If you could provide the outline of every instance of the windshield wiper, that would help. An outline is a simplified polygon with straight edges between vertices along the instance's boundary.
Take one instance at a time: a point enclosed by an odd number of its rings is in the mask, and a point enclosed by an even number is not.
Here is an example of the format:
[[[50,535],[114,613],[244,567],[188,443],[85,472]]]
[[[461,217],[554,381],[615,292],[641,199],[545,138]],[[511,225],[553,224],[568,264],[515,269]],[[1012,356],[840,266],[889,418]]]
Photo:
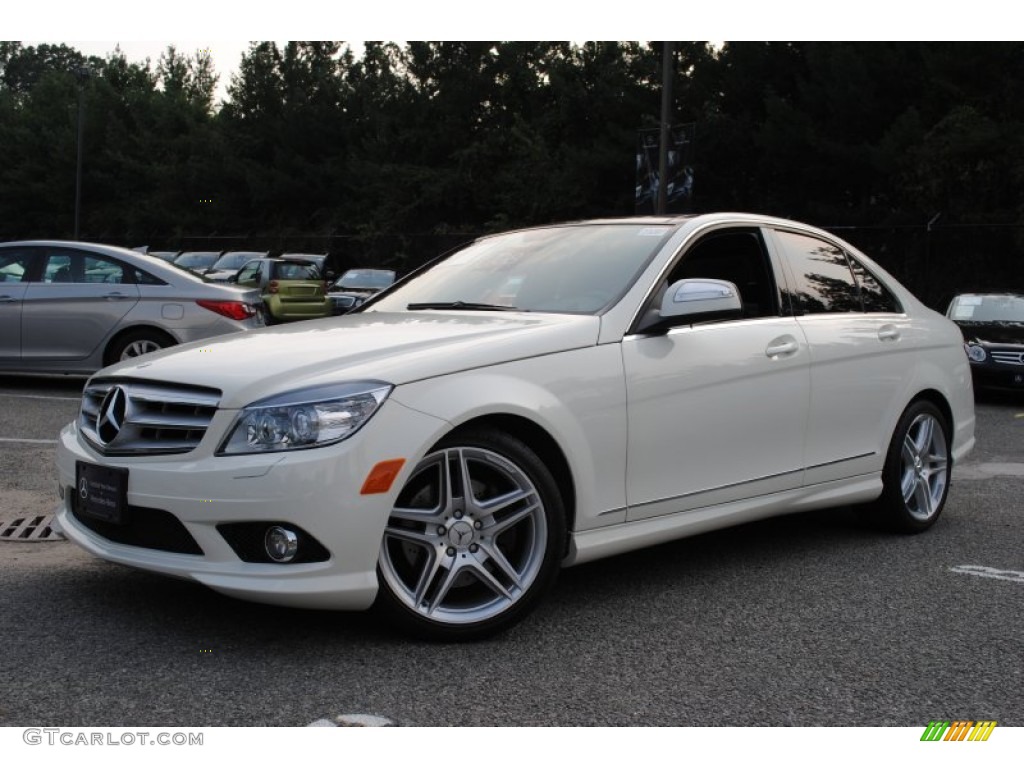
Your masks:
[[[453,302],[435,302],[411,303],[407,305],[407,310],[470,310],[493,311],[519,311],[516,307],[483,303],[479,303],[459,301]]]

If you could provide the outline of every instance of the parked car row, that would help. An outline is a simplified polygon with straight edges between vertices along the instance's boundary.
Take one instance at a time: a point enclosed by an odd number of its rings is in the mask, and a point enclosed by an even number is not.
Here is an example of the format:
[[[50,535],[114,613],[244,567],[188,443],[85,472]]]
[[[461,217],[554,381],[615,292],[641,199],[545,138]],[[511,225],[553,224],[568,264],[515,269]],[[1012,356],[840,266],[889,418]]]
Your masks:
[[[290,252],[271,258],[268,251],[230,251],[226,252],[188,251],[179,253],[162,252],[160,257],[214,282],[232,283],[260,290],[266,308],[268,324],[343,314],[362,304],[366,299],[395,282],[396,274],[393,270],[363,269],[350,269],[332,283],[333,273],[325,268],[327,255]],[[322,290],[316,289],[312,284],[315,280],[324,283]],[[288,263],[299,264],[301,268],[290,267]],[[144,246],[137,251],[148,252]]]

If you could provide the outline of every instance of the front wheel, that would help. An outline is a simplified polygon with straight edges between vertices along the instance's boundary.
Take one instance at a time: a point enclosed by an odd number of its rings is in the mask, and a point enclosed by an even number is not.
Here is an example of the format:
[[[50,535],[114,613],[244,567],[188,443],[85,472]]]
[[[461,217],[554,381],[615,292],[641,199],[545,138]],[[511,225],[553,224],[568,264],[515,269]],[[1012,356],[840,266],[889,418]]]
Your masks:
[[[562,498],[548,469],[528,446],[510,435],[490,430],[474,430],[445,438],[418,464],[398,496],[382,539],[378,569],[380,590],[376,606],[394,623],[420,637],[437,640],[470,640],[483,638],[505,629],[524,618],[554,581],[564,551],[566,528]]]
[[[949,427],[944,416],[935,405],[927,401],[917,401],[909,406],[902,416],[892,437],[883,471],[883,493],[872,509],[874,519],[885,526],[901,532],[912,533],[923,531],[935,523],[943,509],[950,485],[951,468]]]

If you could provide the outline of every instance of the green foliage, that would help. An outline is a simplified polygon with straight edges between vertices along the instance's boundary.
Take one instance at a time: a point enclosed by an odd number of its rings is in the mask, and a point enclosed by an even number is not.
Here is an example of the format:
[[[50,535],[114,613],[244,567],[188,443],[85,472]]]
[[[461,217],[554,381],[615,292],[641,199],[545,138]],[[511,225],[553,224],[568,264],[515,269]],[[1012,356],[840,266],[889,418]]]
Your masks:
[[[402,254],[416,249],[414,234],[469,233],[542,222],[632,213],[637,130],[659,125],[662,44],[606,42],[365,42],[358,53],[340,40],[251,43],[228,87],[228,101],[214,105],[217,78],[208,51],[185,54],[170,46],[154,65],[129,62],[121,53],[89,60],[68,46],[0,42],[0,238],[71,235],[79,95],[84,99],[83,237],[130,244],[169,244],[184,236],[219,235],[270,238],[293,232],[321,238],[348,236],[354,245],[380,233],[403,237]],[[1017,43],[727,43],[719,48],[697,42],[675,44],[673,122],[697,122],[696,203],[699,210],[742,209],[787,215],[829,225],[923,222],[942,211],[946,221],[1015,221],[1022,211],[1024,174],[1024,45]],[[79,80],[74,72],[87,64],[92,76]]]

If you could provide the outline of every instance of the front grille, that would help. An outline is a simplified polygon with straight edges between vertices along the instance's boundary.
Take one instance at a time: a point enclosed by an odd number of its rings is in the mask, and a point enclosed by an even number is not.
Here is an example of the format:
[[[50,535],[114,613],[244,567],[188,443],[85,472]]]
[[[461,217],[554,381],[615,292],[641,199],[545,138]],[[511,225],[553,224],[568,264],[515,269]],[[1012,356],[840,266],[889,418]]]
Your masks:
[[[67,490],[72,500],[71,510],[75,519],[85,527],[104,538],[117,543],[151,549],[182,554],[199,555],[205,554],[182,523],[172,514],[164,510],[129,505],[126,509],[126,524],[115,524],[95,519],[82,514],[79,509],[79,497],[72,487]]]
[[[94,448],[107,456],[187,453],[194,449],[202,439],[217,408],[221,394],[219,390],[193,386],[112,379],[101,379],[90,382],[84,393],[79,419],[79,426],[84,436]]]
[[[1024,352],[1006,351],[991,351],[990,354],[994,362],[998,363],[1014,365],[1024,365]]]

